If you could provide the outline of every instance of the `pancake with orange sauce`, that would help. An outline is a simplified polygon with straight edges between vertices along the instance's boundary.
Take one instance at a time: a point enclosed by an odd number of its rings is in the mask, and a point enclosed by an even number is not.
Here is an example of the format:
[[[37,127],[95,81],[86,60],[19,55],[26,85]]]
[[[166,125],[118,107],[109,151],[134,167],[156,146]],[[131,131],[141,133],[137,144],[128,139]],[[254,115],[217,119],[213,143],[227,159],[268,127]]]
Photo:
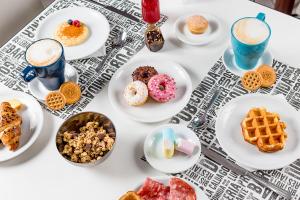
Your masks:
[[[89,36],[89,32],[90,32],[88,28],[84,23],[80,23],[80,24],[79,28],[78,26],[71,25],[66,22],[62,22],[57,28],[54,35],[55,39],[62,43],[63,45],[68,46],[73,46],[81,44],[86,41]]]

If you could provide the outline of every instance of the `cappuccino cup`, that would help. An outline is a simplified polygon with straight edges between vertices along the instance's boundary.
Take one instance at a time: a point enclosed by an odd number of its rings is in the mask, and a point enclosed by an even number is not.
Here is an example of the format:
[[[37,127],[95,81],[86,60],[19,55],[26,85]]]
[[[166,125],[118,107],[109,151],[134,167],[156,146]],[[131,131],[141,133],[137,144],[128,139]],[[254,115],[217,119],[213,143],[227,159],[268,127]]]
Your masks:
[[[271,30],[269,26],[265,21],[265,13],[260,13],[255,17],[245,17],[238,20],[232,25],[231,30],[231,41],[235,59],[236,63],[240,68],[244,70],[248,70],[253,69],[256,65],[258,61],[263,54],[268,44],[271,34]]]
[[[25,56],[26,60],[29,65],[22,70],[21,76],[23,77],[24,81],[29,82],[33,80],[34,78],[38,78],[42,83],[48,90],[55,90],[59,89],[60,85],[65,82],[64,72],[65,70],[65,63],[64,50],[62,44],[56,40],[47,38],[36,41],[29,46],[26,51]]]

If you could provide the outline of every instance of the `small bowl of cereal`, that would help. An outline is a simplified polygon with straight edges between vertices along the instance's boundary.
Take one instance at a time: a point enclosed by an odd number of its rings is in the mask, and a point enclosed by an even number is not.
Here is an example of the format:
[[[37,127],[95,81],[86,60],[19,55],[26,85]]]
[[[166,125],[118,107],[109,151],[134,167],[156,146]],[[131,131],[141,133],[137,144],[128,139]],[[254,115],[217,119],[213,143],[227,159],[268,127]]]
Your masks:
[[[56,146],[60,154],[64,159],[73,164],[79,166],[93,166],[97,165],[101,163],[109,156],[113,149],[116,139],[116,133],[115,128],[112,122],[109,118],[102,114],[94,112],[83,112],[72,116],[65,121],[61,126],[58,131],[56,137]]]

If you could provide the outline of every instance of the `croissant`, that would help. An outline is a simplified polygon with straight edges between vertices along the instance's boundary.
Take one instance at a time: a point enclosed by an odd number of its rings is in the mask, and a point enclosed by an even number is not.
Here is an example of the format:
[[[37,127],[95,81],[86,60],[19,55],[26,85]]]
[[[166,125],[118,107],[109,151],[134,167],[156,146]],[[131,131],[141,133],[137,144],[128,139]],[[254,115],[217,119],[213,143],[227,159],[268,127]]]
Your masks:
[[[0,105],[0,140],[2,141],[3,145],[7,147],[10,151],[14,151],[18,148],[21,134],[21,127],[22,119],[20,115],[18,115],[15,109],[11,107],[11,105],[7,102],[2,102]]]

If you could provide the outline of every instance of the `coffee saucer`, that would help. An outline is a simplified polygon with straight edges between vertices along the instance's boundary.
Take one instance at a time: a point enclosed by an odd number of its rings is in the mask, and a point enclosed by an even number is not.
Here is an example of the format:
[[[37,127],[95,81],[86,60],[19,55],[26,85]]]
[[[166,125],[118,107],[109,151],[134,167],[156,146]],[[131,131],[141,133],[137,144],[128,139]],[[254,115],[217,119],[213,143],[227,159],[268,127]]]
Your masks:
[[[237,64],[235,60],[234,53],[232,47],[228,47],[225,51],[222,57],[224,65],[225,65],[226,69],[227,69],[233,73],[238,76],[243,76],[243,74],[249,70],[245,70],[240,68]],[[272,64],[273,57],[270,51],[268,50],[266,50],[258,61],[258,62],[254,68],[250,70],[255,70],[258,67],[263,64],[266,64],[271,66]]]
[[[28,84],[28,88],[31,94],[39,100],[42,101],[44,101],[48,93],[51,92],[51,91],[46,88],[39,80],[37,77],[30,82]],[[65,81],[72,81],[77,83],[78,81],[79,76],[76,69],[72,66],[70,64],[66,63],[65,68]]]

